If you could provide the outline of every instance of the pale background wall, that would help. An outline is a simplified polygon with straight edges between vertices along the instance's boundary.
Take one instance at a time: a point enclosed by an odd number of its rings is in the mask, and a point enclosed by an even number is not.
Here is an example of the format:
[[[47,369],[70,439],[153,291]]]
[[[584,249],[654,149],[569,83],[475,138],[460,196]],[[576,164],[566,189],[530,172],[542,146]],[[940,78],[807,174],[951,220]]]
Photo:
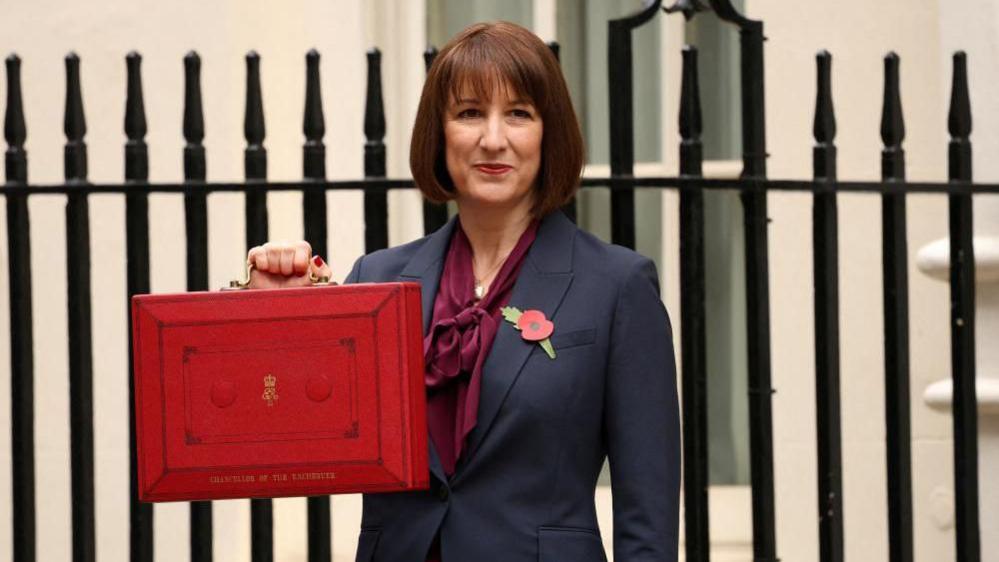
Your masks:
[[[192,47],[200,52],[210,180],[241,178],[244,53],[251,48],[260,51],[271,178],[299,178],[305,51],[314,46],[320,51],[330,177],[358,177],[362,173],[364,51],[375,43],[382,49],[390,176],[407,175],[408,132],[423,74],[424,20],[422,2],[341,0],[285,2],[277,9],[265,1],[104,2],[98,5],[52,0],[8,5],[0,25],[0,53],[18,52],[22,58],[31,181],[58,182],[62,174],[63,56],[72,48],[81,54],[92,180],[118,181],[122,172],[125,54],[132,48],[142,52],[152,181],[181,179],[182,56]],[[810,177],[815,51],[825,47],[834,53],[834,93],[839,126],[840,174],[843,179],[878,178],[883,54],[892,48],[900,53],[910,178],[945,179],[945,119],[950,77],[948,51],[968,48],[976,124],[976,179],[995,181],[996,171],[985,156],[995,148],[999,111],[988,103],[994,96],[995,15],[992,1],[885,0],[881,2],[800,0],[793,11],[779,0],[746,0],[746,14],[766,21],[769,169],[773,177]],[[770,198],[774,421],[779,553],[784,560],[817,560],[810,196],[777,193]],[[847,556],[854,560],[886,560],[880,240],[880,202],[876,196],[844,195],[840,200],[842,378]],[[31,198],[35,331],[38,560],[70,558],[68,386],[65,308],[64,198]],[[121,196],[92,196],[95,428],[98,553],[104,560],[126,560],[128,548],[124,206]],[[953,560],[950,417],[927,409],[920,398],[926,385],[949,374],[946,286],[920,274],[910,267],[914,500],[917,561]],[[156,293],[184,290],[183,206],[180,196],[153,196],[151,220],[152,288]],[[210,199],[211,286],[220,286],[237,275],[244,251],[241,196],[213,195]],[[750,560],[748,498],[745,488],[712,489],[712,531],[719,543],[717,560]],[[663,164],[638,169],[655,174],[675,172],[675,119],[681,22],[662,18]],[[362,249],[360,196],[330,195],[331,262],[339,279]],[[220,561],[249,559],[249,515],[245,501],[215,503],[215,556]],[[912,196],[908,205],[910,262],[921,245],[946,235],[946,200],[940,196]],[[305,559],[305,502],[297,499],[275,502],[277,560]],[[156,507],[157,559],[187,559],[187,507],[181,504]],[[10,545],[10,404],[7,390],[0,392],[0,545]],[[335,557],[352,560],[359,500],[355,495],[333,498]],[[301,238],[300,195],[272,194],[269,202],[271,238]],[[416,238],[422,230],[415,194],[391,195],[391,242]],[[676,232],[664,227],[664,299],[678,320]],[[6,268],[0,277],[0,388],[9,389],[8,290]],[[555,35],[551,0],[535,4],[535,26],[546,40]],[[676,197],[663,197],[664,225],[675,224]],[[601,491],[602,532],[609,538],[609,497]],[[6,263],[6,216],[0,212],[0,262]],[[732,167],[719,165],[708,169],[730,175]],[[10,548],[0,548],[0,562],[10,560]]]

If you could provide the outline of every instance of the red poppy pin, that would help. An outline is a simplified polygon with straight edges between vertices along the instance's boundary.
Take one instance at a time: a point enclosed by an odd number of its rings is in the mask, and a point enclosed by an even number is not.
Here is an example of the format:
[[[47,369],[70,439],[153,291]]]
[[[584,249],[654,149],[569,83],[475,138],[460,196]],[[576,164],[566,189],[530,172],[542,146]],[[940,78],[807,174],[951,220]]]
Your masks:
[[[520,331],[524,340],[537,342],[551,359],[555,359],[555,351],[549,338],[554,329],[554,324],[546,318],[543,312],[539,310],[533,310],[522,311],[515,307],[506,306],[501,309],[504,318]]]

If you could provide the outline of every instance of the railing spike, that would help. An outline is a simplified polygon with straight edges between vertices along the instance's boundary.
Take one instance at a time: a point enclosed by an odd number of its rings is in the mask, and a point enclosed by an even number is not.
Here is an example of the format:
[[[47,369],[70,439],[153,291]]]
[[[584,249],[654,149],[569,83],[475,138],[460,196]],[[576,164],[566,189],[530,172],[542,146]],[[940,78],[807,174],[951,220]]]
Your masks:
[[[822,50],[816,55],[817,69],[817,84],[816,103],[813,130],[815,140],[821,144],[832,143],[836,135],[836,126],[831,83],[831,74],[832,56],[827,50]]]
[[[685,141],[699,140],[702,132],[702,118],[699,87],[698,68],[698,49],[691,45],[685,45],[682,51],[682,69],[679,123],[681,138]]]
[[[366,139],[369,145],[373,143],[380,144],[385,134],[385,119],[382,95],[381,75],[380,71],[381,53],[377,48],[373,48],[367,52],[367,67],[368,71],[366,104],[364,124],[364,131]]]
[[[6,69],[8,89],[7,94],[7,102],[4,123],[4,133],[5,139],[10,149],[22,149],[26,138],[26,127],[23,106],[20,76],[21,60],[16,54],[11,54],[6,59]]]
[[[5,166],[6,178],[8,182],[27,182],[27,155],[24,145],[27,134],[23,107],[20,74],[20,58],[15,54],[11,54],[6,58],[7,92],[7,101],[4,120],[4,136],[8,146],[6,151]]]
[[[884,57],[884,94],[881,127],[881,136],[885,147],[896,148],[900,146],[905,137],[905,128],[901,102],[899,72],[900,60],[898,55],[893,51]]]
[[[196,51],[190,51],[184,58],[185,82],[185,100],[183,122],[183,134],[187,143],[191,145],[198,145],[204,140],[204,123],[200,79],[201,60]]]
[[[308,143],[321,143],[325,132],[325,124],[321,96],[319,64],[320,60],[320,55],[316,49],[311,49],[306,56],[307,72],[306,95],[303,129]]]
[[[143,139],[147,132],[147,125],[145,116],[141,77],[141,55],[134,50],[126,55],[127,75],[127,89],[125,122],[124,126],[126,134],[129,140],[135,141]]]
[[[948,128],[952,137],[965,140],[969,138],[972,128],[972,120],[968,82],[967,63],[967,57],[965,51],[959,51],[953,55],[953,74],[951,95],[948,119]]]
[[[325,163],[326,150],[322,140],[325,132],[325,124],[322,105],[319,68],[320,54],[316,49],[310,49],[306,55],[306,95],[303,122],[303,129],[306,139],[303,149],[303,174],[306,180],[324,180],[326,172]],[[331,526],[330,498],[326,496],[314,496],[307,498],[308,560],[318,562],[329,562],[332,558],[330,534]],[[304,191],[303,196],[303,224],[306,238],[310,243],[315,254],[323,256],[328,255],[327,246],[328,235],[326,193],[322,191]]]
[[[560,44],[556,41],[550,41],[546,44],[557,60],[560,60]]]
[[[249,147],[261,146],[266,134],[262,98],[260,75],[260,56],[256,51],[250,50],[246,56],[247,75],[246,90],[246,102],[244,122],[244,135]]]
[[[438,49],[434,46],[430,46],[423,52],[423,57],[425,65],[425,69],[428,73],[438,53]]]
[[[66,99],[64,121],[64,130],[67,140],[64,150],[64,177],[69,181],[85,181],[88,175],[87,148],[83,139],[86,133],[86,125],[82,97],[80,77],[80,59],[74,51],[65,57],[66,75]]]
[[[429,234],[435,231],[446,223],[448,219],[447,207],[443,204],[434,203],[424,198],[423,205],[423,217],[424,233]],[[425,65],[425,70],[428,74],[438,54],[437,48],[433,46],[429,46],[423,53],[423,57]]]
[[[64,120],[64,132],[69,142],[81,142],[86,134],[86,123],[84,113],[80,80],[80,58],[74,51],[65,56],[66,76],[66,86],[67,90]]]
[[[386,149],[383,140],[386,128],[382,97],[380,69],[381,52],[376,48],[367,51],[367,62],[368,70],[364,130],[366,141],[364,148],[364,172],[366,178],[383,178],[386,174]],[[365,251],[369,252],[388,247],[388,234],[387,217],[388,211],[387,194],[386,190],[366,188],[364,195]]]
[[[956,553],[958,562],[981,560],[981,526],[979,510],[979,478],[978,427],[976,401],[976,281],[973,198],[971,193],[953,193],[948,196],[950,261],[951,345],[952,413]],[[948,124],[951,137],[948,148],[948,179],[954,183],[971,183],[973,178],[973,156],[970,136],[972,125],[966,55],[962,50],[953,54],[953,77]]]

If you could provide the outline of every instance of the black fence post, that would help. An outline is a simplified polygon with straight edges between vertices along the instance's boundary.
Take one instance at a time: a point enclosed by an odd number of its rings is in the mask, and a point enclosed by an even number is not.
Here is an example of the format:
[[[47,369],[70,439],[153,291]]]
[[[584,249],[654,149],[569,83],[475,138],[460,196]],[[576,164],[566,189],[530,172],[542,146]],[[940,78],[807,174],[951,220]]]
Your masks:
[[[260,55],[254,51],[250,51],[246,56],[247,77],[246,90],[246,101],[244,121],[244,134],[247,144],[244,153],[244,176],[247,181],[245,207],[246,229],[246,242],[247,248],[263,244],[268,238],[267,186],[261,185],[267,177],[267,153],[263,143],[266,134],[262,99],[260,75]]]
[[[91,308],[89,202],[86,193],[73,193],[68,196],[66,208],[68,346],[69,362],[71,457],[71,476],[73,556],[74,562],[95,561],[94,435],[93,424],[93,362]],[[85,125],[79,79],[79,59],[73,61],[75,77],[72,112],[79,115],[79,147],[84,151],[83,137]],[[86,152],[78,155],[83,164],[77,169],[78,175],[71,176],[67,165],[66,182],[86,182]],[[72,139],[74,135],[67,130],[67,135]]]
[[[127,292],[129,305],[133,295],[150,293],[148,191],[145,185],[148,180],[148,157],[146,144],[144,140],[147,128],[144,112],[140,70],[141,56],[134,51],[127,55],[128,82],[124,128],[128,139],[125,145],[126,243]],[[130,466],[131,496],[133,520],[131,549],[133,562],[151,562],[153,558],[153,505],[138,502],[135,441],[135,404],[132,340],[128,337],[129,375],[129,404],[131,461]],[[131,315],[128,314],[128,334],[132,334]]]
[[[185,184],[200,184],[206,180],[206,155],[202,142],[204,138],[204,125],[200,81],[201,58],[193,51],[184,56],[185,84],[183,126],[183,133],[186,143],[183,153],[184,175]],[[205,191],[192,188],[184,193],[185,213],[187,272],[187,291],[208,291],[208,256],[207,195]],[[210,562],[213,558],[213,517],[212,503],[208,501],[190,502],[190,552],[191,562]]]
[[[885,360],[885,393],[889,540],[889,558],[891,562],[911,562],[913,558],[911,480],[911,451],[907,257],[905,193],[903,186],[896,186],[882,194],[882,227]],[[881,134],[884,145],[882,152],[882,180],[889,185],[905,181],[905,163],[902,142],[905,136],[899,84],[899,56],[890,52],[884,59],[884,92]]]
[[[366,178],[384,178],[386,174],[386,150],[383,140],[386,128],[382,96],[380,68],[381,54],[377,47],[367,51],[367,88],[364,127],[366,141],[364,149],[364,173]],[[388,215],[387,188],[366,186],[364,194],[365,242],[365,253],[388,247]]]
[[[444,225],[448,219],[448,212],[446,204],[434,203],[424,198],[422,207],[423,213],[424,234],[426,235],[435,231]],[[432,65],[439,51],[431,45],[423,54],[424,63],[426,72],[429,72]]]
[[[253,50],[246,55],[247,75],[244,132],[247,145],[244,151],[244,175],[247,182],[245,199],[246,233],[247,249],[267,242],[268,232],[267,191],[265,183],[267,175],[267,154],[264,146],[265,130],[260,77],[260,56]],[[273,558],[273,505],[271,499],[251,499],[251,562],[271,562]]]
[[[320,55],[314,48],[306,54],[306,95],[303,125],[306,141],[303,147],[303,174],[306,181],[325,180],[326,172],[325,160],[326,150],[323,141],[325,126],[321,94],[319,65]],[[325,495],[307,498],[308,562],[329,562],[332,558],[330,497]],[[313,253],[328,258],[327,249],[326,191],[313,189],[303,191],[303,210],[305,237],[311,244]]]
[[[743,186],[741,197],[744,212],[747,309],[748,363],[752,504],[754,559],[758,562],[773,562],[777,561],[775,520],[773,456],[771,355],[770,350],[767,190]],[[748,19],[737,11],[729,0],[710,0],[710,4],[720,19],[737,25],[740,29],[741,87],[743,154],[742,179],[766,179],[766,156],[764,65],[763,44],[765,40],[762,21]]]
[[[30,249],[30,218],[26,194],[6,194],[9,287],[11,374],[10,384],[11,414],[12,510],[12,560],[32,562],[36,559],[36,520],[35,505],[33,377],[32,293]],[[20,59],[15,53],[6,58],[7,96],[4,123],[4,134],[7,145],[5,156],[6,186],[27,186],[27,153],[23,146],[27,136],[20,79]]]
[[[326,180],[326,148],[323,141],[325,126],[320,83],[320,54],[313,48],[306,54],[306,95],[303,122],[303,130],[306,140],[303,149],[303,176],[307,183],[311,180]],[[305,190],[303,194],[303,211],[305,238],[311,244],[313,253],[329,259],[327,251],[327,211],[326,194],[324,190]]]
[[[817,421],[819,556],[820,562],[843,562],[843,512],[840,387],[838,262],[838,226],[837,197],[834,186],[837,176],[836,123],[832,98],[831,73],[832,55],[825,50],[817,54],[817,90],[813,132],[816,143],[813,149],[813,177],[818,182],[829,182],[828,186],[813,194],[813,265],[815,342],[816,409]]]
[[[697,187],[679,190],[680,240],[681,348],[683,414],[685,549],[687,562],[707,562],[710,558],[708,495],[708,446],[705,285],[704,220],[703,191]],[[702,177],[703,148],[701,139],[702,121],[696,48],[688,45],[682,51],[682,76],[679,118],[680,142],[680,177]]]
[[[634,157],[634,136],[632,31],[651,20],[660,8],[661,0],[652,0],[643,9],[625,17],[608,21],[608,83],[614,85],[609,92],[610,158],[611,172],[611,237],[613,243],[635,249],[634,189],[630,187],[624,188],[615,185],[613,180],[620,178],[629,179],[633,177]]]
[[[952,403],[954,447],[954,464],[956,515],[956,549],[958,562],[976,562],[981,558],[978,504],[978,450],[975,344],[975,261],[973,243],[973,212],[972,197],[969,193],[949,194],[951,331],[953,398]],[[972,179],[972,146],[969,138],[972,127],[966,53],[958,52],[953,57],[953,77],[948,122],[951,139],[949,145],[949,181],[956,183],[970,183]]]

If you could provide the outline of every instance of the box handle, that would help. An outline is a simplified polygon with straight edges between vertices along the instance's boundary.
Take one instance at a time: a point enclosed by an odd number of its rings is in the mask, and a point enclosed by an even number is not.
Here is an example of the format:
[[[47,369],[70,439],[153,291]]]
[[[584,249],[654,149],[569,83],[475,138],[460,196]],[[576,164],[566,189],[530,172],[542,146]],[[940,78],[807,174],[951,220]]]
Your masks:
[[[255,266],[253,262],[247,262],[246,266],[245,275],[243,280],[231,280],[228,287],[223,287],[222,290],[243,290],[248,289],[251,277],[251,273]],[[312,286],[319,286],[338,285],[334,282],[331,282],[329,276],[317,276],[314,272],[310,271],[309,276]]]

